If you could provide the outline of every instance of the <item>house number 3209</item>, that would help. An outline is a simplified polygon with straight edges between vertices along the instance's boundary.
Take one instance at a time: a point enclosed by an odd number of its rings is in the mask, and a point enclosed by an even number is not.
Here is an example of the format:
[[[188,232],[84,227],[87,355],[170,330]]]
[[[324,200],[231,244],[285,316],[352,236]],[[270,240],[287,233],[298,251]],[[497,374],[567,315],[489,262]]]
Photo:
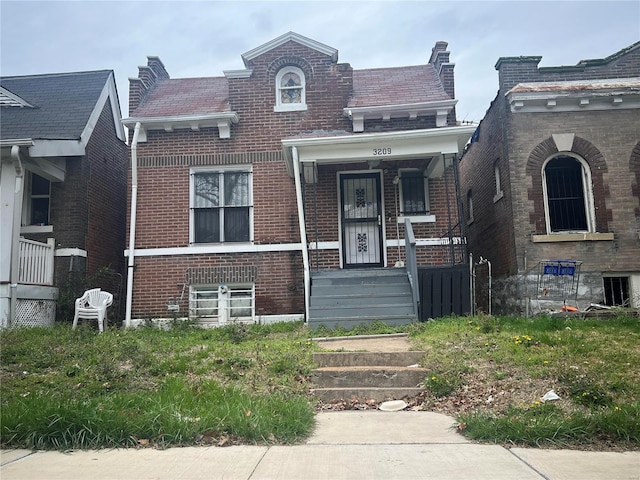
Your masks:
[[[389,155],[391,154],[391,149],[390,147],[387,147],[383,148],[373,148],[373,154],[374,156]]]

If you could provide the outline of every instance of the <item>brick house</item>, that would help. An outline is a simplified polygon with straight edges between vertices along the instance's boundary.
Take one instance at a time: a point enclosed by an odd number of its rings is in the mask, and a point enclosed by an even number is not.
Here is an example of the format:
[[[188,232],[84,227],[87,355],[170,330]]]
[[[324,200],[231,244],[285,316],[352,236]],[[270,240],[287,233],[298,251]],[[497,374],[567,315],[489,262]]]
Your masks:
[[[493,309],[499,313],[523,313],[529,308],[533,310],[558,307],[557,300],[575,302],[582,310],[592,303],[640,307],[640,42],[602,59],[584,60],[574,66],[538,67],[541,56],[501,57],[496,65],[499,75],[499,90],[460,162],[462,193],[466,200],[466,216],[469,250],[476,260],[482,258],[491,262],[493,277]],[[572,260],[579,269],[577,283],[569,285],[575,280],[559,274],[544,260]],[[571,299],[550,298],[555,281],[568,292],[557,292]]]
[[[0,243],[0,322],[1,326],[51,324],[54,320],[59,287],[64,285],[71,271],[90,276],[103,267],[109,267],[121,275],[125,272],[122,251],[125,247],[127,160],[127,150],[113,71],[112,70],[4,77],[0,78],[0,104],[2,120],[0,127],[1,166],[0,195],[2,201]]]
[[[188,317],[216,325],[235,319],[253,322],[304,319],[320,324],[330,315],[335,324],[350,325],[373,317],[397,324],[415,319],[414,304],[400,305],[386,297],[386,303],[372,305],[387,281],[396,300],[408,298],[401,283],[409,284],[405,261],[405,223],[408,219],[415,236],[415,257],[420,264],[439,265],[459,260],[460,233],[453,229],[458,217],[453,165],[474,128],[456,125],[453,68],[445,42],[437,42],[426,65],[355,71],[348,63],[338,63],[338,50],[292,32],[242,54],[245,69],[226,71],[222,77],[171,79],[159,57],[151,57],[130,82],[130,117],[123,122],[131,131],[132,168],[129,207],[130,242],[128,251],[127,326],[144,319]],[[355,284],[378,284],[365,292],[357,293]]]

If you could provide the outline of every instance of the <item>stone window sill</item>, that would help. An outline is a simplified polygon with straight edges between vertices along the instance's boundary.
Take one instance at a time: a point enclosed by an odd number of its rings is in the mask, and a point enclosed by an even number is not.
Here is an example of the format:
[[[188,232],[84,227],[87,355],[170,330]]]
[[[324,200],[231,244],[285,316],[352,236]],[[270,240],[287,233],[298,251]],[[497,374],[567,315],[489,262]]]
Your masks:
[[[532,242],[535,243],[568,242],[589,241],[614,241],[614,233],[588,233],[562,233],[543,235],[532,235]]]
[[[305,104],[287,104],[285,105],[278,105],[274,106],[274,112],[285,112],[306,111],[307,109],[307,105]]]
[[[436,222],[436,215],[416,215],[412,216],[408,215],[406,216],[400,216],[396,219],[398,224],[404,224],[406,218],[410,219],[412,224],[417,223],[431,223]]]
[[[28,234],[45,233],[49,233],[53,232],[53,225],[31,225],[29,226],[21,226],[20,231],[21,234]]]
[[[504,197],[503,191],[500,191],[500,192],[495,195],[494,194],[493,201],[495,203],[497,202]]]

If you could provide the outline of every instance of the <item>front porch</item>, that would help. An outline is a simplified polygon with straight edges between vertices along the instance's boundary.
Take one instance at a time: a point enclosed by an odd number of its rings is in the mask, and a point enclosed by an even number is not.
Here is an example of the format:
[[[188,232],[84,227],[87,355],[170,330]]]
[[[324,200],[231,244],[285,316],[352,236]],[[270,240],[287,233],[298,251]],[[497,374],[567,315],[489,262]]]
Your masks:
[[[18,251],[18,282],[14,284],[7,282],[0,282],[0,309],[2,316],[0,323],[2,327],[27,326],[52,326],[55,320],[56,304],[58,296],[58,288],[53,287],[54,279],[54,255],[55,243],[53,239],[48,239],[47,243],[39,242],[20,237]]]
[[[310,326],[340,326],[351,328],[358,324],[380,320],[393,325],[408,323],[419,319],[418,266],[439,266],[466,263],[465,226],[457,169],[457,157],[473,131],[472,127],[455,126],[424,130],[389,132],[355,135],[341,134],[283,140],[286,165],[295,182],[300,232],[306,246],[303,250],[306,316]]]

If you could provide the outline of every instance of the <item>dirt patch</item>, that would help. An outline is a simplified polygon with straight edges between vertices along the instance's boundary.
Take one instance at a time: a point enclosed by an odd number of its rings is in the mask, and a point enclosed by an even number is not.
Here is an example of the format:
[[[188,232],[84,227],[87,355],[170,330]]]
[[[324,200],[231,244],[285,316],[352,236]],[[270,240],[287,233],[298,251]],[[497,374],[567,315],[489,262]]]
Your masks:
[[[315,340],[318,345],[325,350],[334,351],[347,351],[358,352],[362,351],[373,352],[405,352],[410,350],[411,345],[407,335],[384,335],[380,336],[343,337],[320,339]]]

